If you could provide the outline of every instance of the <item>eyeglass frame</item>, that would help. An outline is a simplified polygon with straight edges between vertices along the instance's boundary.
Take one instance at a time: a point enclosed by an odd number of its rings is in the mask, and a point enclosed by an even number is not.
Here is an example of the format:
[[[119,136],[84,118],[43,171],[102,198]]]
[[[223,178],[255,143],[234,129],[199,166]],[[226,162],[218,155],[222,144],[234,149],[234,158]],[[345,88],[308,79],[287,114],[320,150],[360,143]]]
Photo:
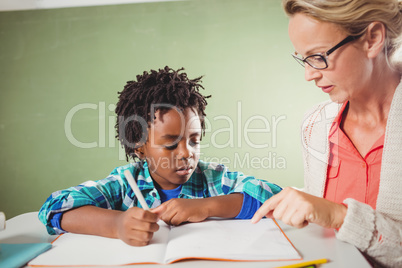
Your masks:
[[[328,68],[328,64],[327,60],[329,55],[342,46],[361,37],[362,35],[353,36],[349,35],[333,47],[326,52],[322,53],[318,53],[310,55],[305,58],[300,58],[293,53],[294,54],[291,54],[293,57],[299,64],[305,68],[305,63],[306,63],[313,68],[318,70],[322,70]],[[321,68],[314,66],[306,60],[312,57],[317,57],[317,56],[321,58],[325,64],[325,67]]]

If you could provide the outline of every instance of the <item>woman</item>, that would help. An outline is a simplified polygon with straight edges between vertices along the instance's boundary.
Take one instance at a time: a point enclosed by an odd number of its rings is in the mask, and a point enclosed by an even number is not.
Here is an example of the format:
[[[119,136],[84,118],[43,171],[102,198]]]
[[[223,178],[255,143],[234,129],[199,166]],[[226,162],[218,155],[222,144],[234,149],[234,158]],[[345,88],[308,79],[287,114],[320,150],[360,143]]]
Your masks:
[[[305,80],[312,81],[328,95],[331,101],[320,104],[306,115],[302,128],[305,177],[305,187],[303,192],[287,187],[280,193],[265,202],[252,219],[256,222],[263,216],[274,217],[290,225],[300,228],[310,223],[315,223],[325,227],[337,229],[337,238],[354,245],[379,266],[402,267],[402,86],[401,78],[402,68],[400,61],[402,57],[396,55],[401,45],[402,23],[402,2],[397,0],[283,0],[285,10],[289,17],[289,35],[296,51],[293,56],[305,69]]]

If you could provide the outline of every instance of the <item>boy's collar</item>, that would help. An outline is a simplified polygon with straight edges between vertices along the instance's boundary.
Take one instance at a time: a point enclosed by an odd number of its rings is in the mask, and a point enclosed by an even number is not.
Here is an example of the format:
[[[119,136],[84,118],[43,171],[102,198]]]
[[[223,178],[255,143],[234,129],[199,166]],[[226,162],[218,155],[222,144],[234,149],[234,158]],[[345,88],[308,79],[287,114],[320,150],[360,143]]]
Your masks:
[[[197,163],[196,169],[193,173],[188,181],[182,185],[182,189],[180,195],[188,196],[190,198],[199,197],[203,197],[203,190],[199,191],[194,191],[194,189],[206,189],[203,184],[204,184],[204,180],[202,179],[204,175],[200,171],[198,164]],[[143,174],[140,173],[137,180],[138,180],[139,186],[142,185],[142,189],[151,189],[155,188],[155,185],[150,174],[148,165],[146,161],[141,161],[140,166],[143,170]]]
[[[201,171],[200,173],[199,163],[197,163],[195,170],[187,182],[183,184],[182,190],[180,195],[185,196],[186,196],[191,199],[195,197],[202,198],[204,195],[204,191],[209,188],[208,187],[207,185],[204,185],[205,181],[204,179],[204,175]]]
[[[151,189],[155,188],[154,183],[151,176],[150,175],[148,165],[145,160],[140,162],[138,162],[139,166],[139,171],[140,171],[137,178],[137,183],[140,189]]]

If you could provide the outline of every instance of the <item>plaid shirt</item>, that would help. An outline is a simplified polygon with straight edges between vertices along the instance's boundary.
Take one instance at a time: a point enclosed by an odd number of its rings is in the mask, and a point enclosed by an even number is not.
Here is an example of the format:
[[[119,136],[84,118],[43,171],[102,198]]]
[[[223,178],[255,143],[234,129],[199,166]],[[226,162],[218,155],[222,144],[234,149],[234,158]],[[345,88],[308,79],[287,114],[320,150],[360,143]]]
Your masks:
[[[138,162],[115,168],[107,178],[97,181],[87,181],[80,185],[52,193],[43,205],[39,212],[39,218],[41,222],[45,224],[49,234],[58,234],[64,232],[56,227],[51,222],[54,215],[65,212],[71,209],[87,205],[91,205],[103,208],[125,211],[131,207],[141,207],[139,202],[124,176],[124,171],[128,169],[134,175],[138,185],[149,207],[154,208],[161,204],[159,192],[155,187],[149,172],[147,163]],[[263,180],[258,180],[251,176],[246,176],[242,173],[238,172],[229,172],[225,166],[215,163],[208,163],[200,160],[195,171],[187,182],[182,185],[182,190],[177,198],[194,199],[225,195],[233,193],[245,193],[262,203],[273,195],[281,191],[281,187]]]

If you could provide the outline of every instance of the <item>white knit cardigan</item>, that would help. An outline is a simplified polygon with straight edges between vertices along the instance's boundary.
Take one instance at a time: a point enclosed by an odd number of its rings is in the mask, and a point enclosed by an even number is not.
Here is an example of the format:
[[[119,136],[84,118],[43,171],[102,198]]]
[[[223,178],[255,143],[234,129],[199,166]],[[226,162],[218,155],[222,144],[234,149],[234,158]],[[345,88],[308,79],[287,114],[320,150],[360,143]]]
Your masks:
[[[344,223],[337,233],[336,237],[355,246],[377,264],[389,267],[402,267],[402,78],[400,84],[396,87],[388,117],[385,135],[381,170],[379,191],[375,211],[368,205],[349,198],[344,201],[348,208]],[[329,145],[328,136],[331,125],[342,105],[328,101],[318,105],[305,116],[302,127],[302,136],[304,167],[304,190],[312,195],[323,197],[324,194],[329,154]]]

